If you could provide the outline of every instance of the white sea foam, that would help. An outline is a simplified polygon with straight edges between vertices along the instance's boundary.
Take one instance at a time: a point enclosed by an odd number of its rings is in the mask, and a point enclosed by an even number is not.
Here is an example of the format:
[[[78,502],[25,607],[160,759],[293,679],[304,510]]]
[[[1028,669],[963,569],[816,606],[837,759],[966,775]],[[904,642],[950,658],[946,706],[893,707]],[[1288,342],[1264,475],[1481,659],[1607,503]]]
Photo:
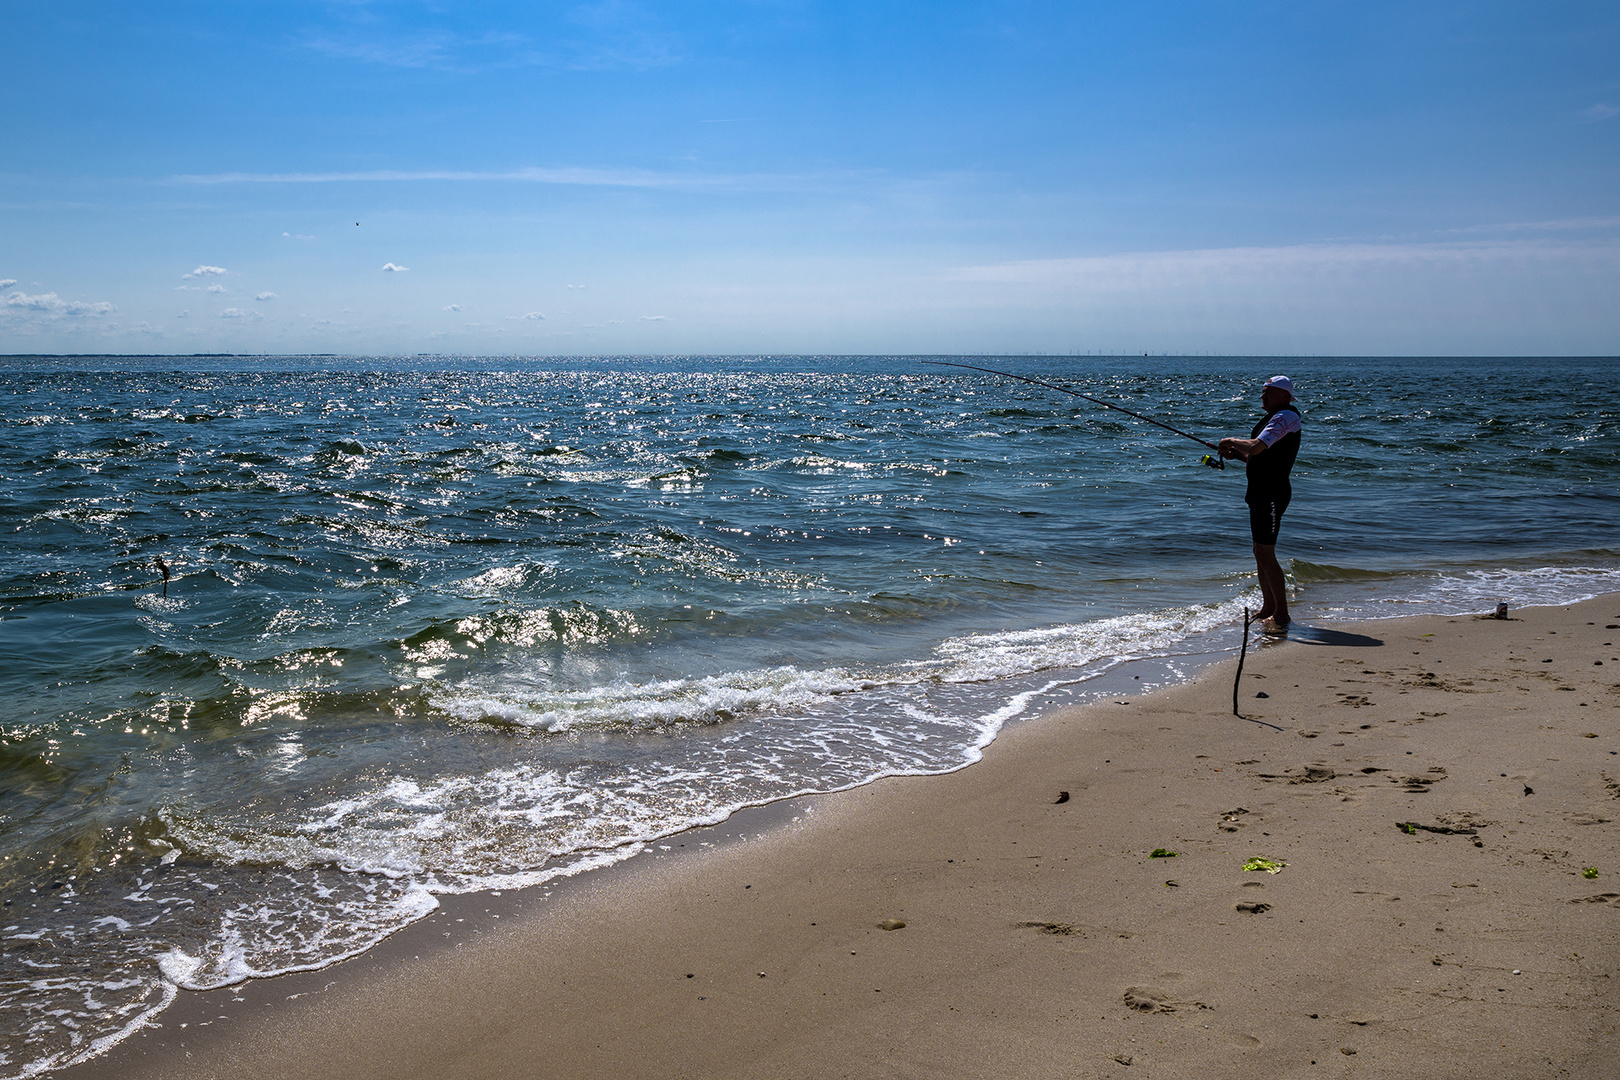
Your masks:
[[[1317,604],[1323,610],[1344,616],[1387,617],[1415,614],[1464,614],[1488,612],[1504,600],[1512,607],[1565,605],[1620,591],[1620,569],[1598,566],[1544,566],[1520,568],[1481,568],[1421,573],[1403,577],[1398,589],[1371,590],[1345,586],[1312,590],[1326,595]]]
[[[1258,604],[1257,593],[1249,593],[1221,603],[1185,607],[1030,630],[964,636],[947,640],[939,646],[935,654],[949,666],[941,676],[951,681],[983,681],[1062,667],[1080,667],[1099,661],[1169,654],[1190,637],[1240,620],[1244,607]]]

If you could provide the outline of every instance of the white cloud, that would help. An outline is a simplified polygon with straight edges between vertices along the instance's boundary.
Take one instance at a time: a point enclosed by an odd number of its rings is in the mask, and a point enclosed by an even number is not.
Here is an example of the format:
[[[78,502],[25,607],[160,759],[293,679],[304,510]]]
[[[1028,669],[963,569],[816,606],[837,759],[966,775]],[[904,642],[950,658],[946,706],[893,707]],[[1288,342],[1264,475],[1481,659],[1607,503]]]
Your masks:
[[[506,316],[510,320],[545,320],[546,316],[542,313],[537,311],[532,311],[522,315]]]
[[[573,30],[548,33],[542,43],[525,34],[489,30],[475,34],[436,28],[390,33],[375,19],[366,21],[364,34],[305,36],[303,46],[335,58],[396,67],[473,73],[493,67],[532,66],[585,70],[622,69],[643,70],[679,63],[684,51],[678,36],[658,28],[654,19],[637,4],[609,0],[574,7],[567,20]]]
[[[654,321],[666,321],[668,316],[660,315],[652,315],[650,316],[643,316],[639,317],[638,321],[645,321],[649,322]]]
[[[948,279],[971,282],[1051,286],[1126,291],[1150,282],[1157,287],[1195,281],[1217,281],[1234,274],[1261,275],[1291,275],[1303,272],[1334,272],[1393,266],[1454,267],[1570,258],[1584,255],[1607,263],[1616,257],[1615,244],[1573,244],[1539,240],[1482,242],[1305,244],[1294,246],[1182,250],[1031,260],[957,268],[946,273]]]
[[[386,272],[407,272],[411,268],[397,265],[392,262],[387,262],[381,269]]]
[[[340,58],[407,68],[445,67],[462,38],[457,34],[440,30],[424,30],[408,36],[395,37],[391,40],[376,40],[338,41],[326,38],[317,38],[305,41],[308,48]]]
[[[200,265],[194,271],[181,275],[186,279],[190,279],[199,277],[224,275],[228,273],[226,269],[221,267],[206,265]]]
[[[973,351],[967,339],[1005,351],[1050,349],[1063,335],[1105,351],[1182,351],[1224,354],[1485,355],[1612,352],[1617,325],[1611,298],[1620,279],[1620,237],[1563,232],[1467,242],[1318,243],[1289,246],[1136,252],[958,267],[937,277],[917,309],[931,311],[950,324],[955,351]]]
[[[0,279],[0,289],[8,288],[17,284],[17,279]]]
[[[1568,218],[1521,222],[1501,222],[1461,227],[1445,230],[1446,234],[1487,234],[1495,232],[1508,232],[1547,231],[1551,232],[1579,230],[1589,231],[1611,229],[1620,227],[1620,217],[1587,217],[1583,218]]]
[[[177,314],[174,318],[188,318],[190,314],[189,310],[184,310]]]
[[[568,284],[565,288],[572,289],[583,289],[587,286],[583,285]]]
[[[449,312],[458,312],[462,311],[462,305],[453,303],[444,306],[442,310]]]
[[[311,235],[298,234],[294,234],[284,231],[282,235],[284,237],[300,241],[309,241],[317,238]]]
[[[109,302],[88,302],[63,300],[55,292],[31,295],[18,291],[4,298],[3,306],[8,312],[31,313],[40,313],[50,317],[99,317],[116,311],[116,306]]]
[[[208,286],[206,290],[208,293],[221,294],[226,293],[228,290],[222,285],[216,283]]]
[[[1597,103],[1582,111],[1582,115],[1592,121],[1601,121],[1610,119],[1620,114],[1620,106],[1604,103]]]
[[[258,320],[263,318],[262,314],[256,311],[231,307],[223,310],[220,314],[221,319],[237,319]]]
[[[264,291],[255,296],[255,301],[266,301],[279,299],[278,294],[272,291]]]
[[[435,170],[386,170],[320,173],[251,173],[183,174],[170,177],[171,182],[186,184],[274,183],[295,184],[362,182],[516,182],[563,185],[691,190],[798,190],[809,187],[846,187],[857,184],[869,192],[876,173],[855,171],[806,174],[724,174],[656,172],[650,170],[573,167],[528,167],[505,171]]]

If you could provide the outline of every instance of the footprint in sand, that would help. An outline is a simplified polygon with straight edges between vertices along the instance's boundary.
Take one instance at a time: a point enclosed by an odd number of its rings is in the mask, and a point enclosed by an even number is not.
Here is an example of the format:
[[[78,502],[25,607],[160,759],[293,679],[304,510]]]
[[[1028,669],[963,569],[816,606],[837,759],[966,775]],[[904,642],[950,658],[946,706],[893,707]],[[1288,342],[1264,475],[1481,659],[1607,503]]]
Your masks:
[[[1311,784],[1320,783],[1335,779],[1337,773],[1331,768],[1322,764],[1305,765],[1299,773],[1290,772],[1282,774],[1254,774],[1257,778],[1268,781],[1284,781],[1291,785]]]
[[[1211,1007],[1201,1001],[1173,999],[1163,988],[1134,986],[1126,989],[1123,994],[1123,1000],[1127,1007],[1135,1011],[1145,1013],[1169,1013],[1207,1009]]]
[[[1399,781],[1404,785],[1403,790],[1409,793],[1424,793],[1428,791],[1430,786],[1447,778],[1446,770],[1442,767],[1434,766],[1428,770],[1428,775],[1408,775]]]

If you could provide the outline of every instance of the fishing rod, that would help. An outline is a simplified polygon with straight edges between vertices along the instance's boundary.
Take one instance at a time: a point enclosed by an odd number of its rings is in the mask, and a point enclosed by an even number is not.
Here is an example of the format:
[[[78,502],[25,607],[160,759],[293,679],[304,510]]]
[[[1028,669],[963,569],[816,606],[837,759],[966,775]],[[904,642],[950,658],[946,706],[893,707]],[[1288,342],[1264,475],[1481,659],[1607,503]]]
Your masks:
[[[920,361],[931,366],[946,366],[998,375],[1066,393],[1126,414],[1192,440],[1212,450],[1218,451],[1216,455],[1204,455],[1202,463],[1213,468],[1225,470],[1224,461],[1220,458],[1218,445],[1178,429],[1160,421],[1104,400],[1058,385],[1000,370],[949,362]]]

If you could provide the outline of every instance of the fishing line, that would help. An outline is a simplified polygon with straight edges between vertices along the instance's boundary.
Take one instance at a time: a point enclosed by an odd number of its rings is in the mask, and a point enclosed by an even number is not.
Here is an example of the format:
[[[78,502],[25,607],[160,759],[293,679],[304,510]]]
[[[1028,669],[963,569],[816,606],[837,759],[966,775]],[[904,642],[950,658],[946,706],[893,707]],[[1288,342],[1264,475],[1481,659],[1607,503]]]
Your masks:
[[[1163,422],[1099,398],[1048,382],[999,370],[951,362],[920,361],[925,364],[933,366],[946,366],[998,375],[1069,394],[1128,415],[1194,441],[1219,453],[1218,445],[1183,431]],[[1225,470],[1224,462],[1219,456],[1205,455],[1201,462],[1213,468]]]

